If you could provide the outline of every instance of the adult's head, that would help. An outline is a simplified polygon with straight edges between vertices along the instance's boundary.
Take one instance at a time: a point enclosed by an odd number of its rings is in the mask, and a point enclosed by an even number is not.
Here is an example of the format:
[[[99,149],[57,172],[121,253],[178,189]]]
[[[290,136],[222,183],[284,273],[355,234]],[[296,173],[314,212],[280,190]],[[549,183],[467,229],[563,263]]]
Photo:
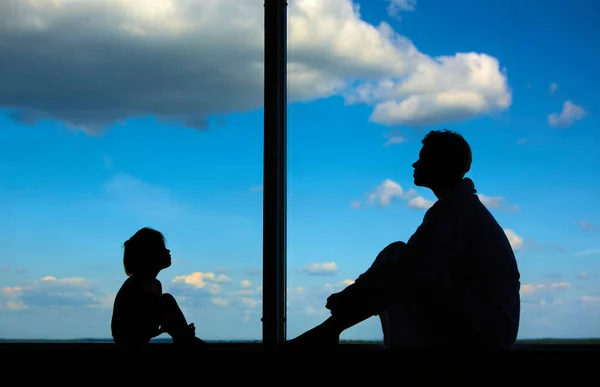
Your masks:
[[[139,230],[130,238],[124,244],[124,255],[123,260],[125,271],[128,276],[145,273],[155,275],[161,270],[171,265],[171,259],[170,250],[166,248],[165,239],[162,232],[146,227]]]
[[[432,189],[434,192],[451,186],[463,179],[465,175],[470,169],[472,158],[470,146],[460,134],[445,129],[440,131],[435,130],[428,133],[422,141],[423,145],[419,154],[419,159],[413,164],[414,172],[413,176],[415,185]]]

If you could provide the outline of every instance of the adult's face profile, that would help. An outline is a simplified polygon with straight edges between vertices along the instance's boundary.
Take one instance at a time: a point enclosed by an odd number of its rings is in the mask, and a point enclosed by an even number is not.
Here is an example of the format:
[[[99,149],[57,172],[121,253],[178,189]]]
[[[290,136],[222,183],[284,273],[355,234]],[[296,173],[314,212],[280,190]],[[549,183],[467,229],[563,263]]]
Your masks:
[[[439,174],[442,173],[443,167],[442,162],[432,150],[429,146],[424,145],[421,149],[418,160],[412,165],[414,169],[413,177],[415,186],[430,188],[435,185],[439,178]]]

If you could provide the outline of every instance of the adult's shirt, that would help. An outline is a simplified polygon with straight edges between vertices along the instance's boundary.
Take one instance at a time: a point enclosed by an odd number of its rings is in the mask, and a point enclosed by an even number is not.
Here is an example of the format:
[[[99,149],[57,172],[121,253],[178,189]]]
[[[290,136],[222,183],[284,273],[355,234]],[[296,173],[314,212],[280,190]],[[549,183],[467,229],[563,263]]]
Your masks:
[[[349,293],[362,297],[363,302],[378,306],[376,312],[380,315],[386,345],[392,347],[437,348],[441,347],[460,348],[483,348],[500,349],[509,348],[516,340],[520,315],[520,276],[512,248],[504,231],[486,207],[482,204],[470,179],[465,178],[455,189],[437,201],[426,213],[422,223],[406,244],[395,243],[387,247],[370,269],[358,278]]]

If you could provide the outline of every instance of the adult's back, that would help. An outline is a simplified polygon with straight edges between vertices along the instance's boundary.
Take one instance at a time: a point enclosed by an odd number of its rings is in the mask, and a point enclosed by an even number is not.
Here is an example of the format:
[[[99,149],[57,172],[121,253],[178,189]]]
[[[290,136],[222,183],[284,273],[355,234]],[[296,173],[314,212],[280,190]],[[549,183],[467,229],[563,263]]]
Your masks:
[[[404,294],[398,294],[395,302],[380,314],[386,344],[391,347],[412,347],[423,348],[446,347],[480,347],[507,348],[514,342],[518,328],[520,304],[519,293],[519,274],[513,251],[504,231],[486,207],[482,204],[470,179],[464,179],[454,190],[441,197],[425,214],[423,222],[405,245],[396,244],[395,251],[388,259],[408,260],[392,281],[407,284],[396,289]]]
[[[490,212],[481,202],[477,196],[465,203],[463,228],[466,234],[462,240],[465,257],[464,267],[465,279],[463,287],[464,291],[463,315],[465,316],[465,338],[471,341],[473,345],[494,348],[509,348],[517,338],[520,315],[520,275],[512,246],[505,232]]]

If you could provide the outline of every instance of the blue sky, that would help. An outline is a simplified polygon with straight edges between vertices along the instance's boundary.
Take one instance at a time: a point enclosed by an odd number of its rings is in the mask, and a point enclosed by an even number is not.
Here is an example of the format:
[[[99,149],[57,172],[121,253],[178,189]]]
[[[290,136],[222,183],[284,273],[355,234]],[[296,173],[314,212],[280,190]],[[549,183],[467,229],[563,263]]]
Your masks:
[[[139,1],[91,1],[65,0],[0,4],[0,20],[8,18],[2,29],[0,88],[0,201],[4,203],[0,226],[0,331],[5,338],[40,338],[109,337],[112,299],[125,277],[121,263],[123,242],[139,228],[150,225],[164,232],[175,262],[158,277],[177,298],[200,336],[207,339],[260,339],[262,240],[262,2],[223,1],[192,5],[180,0],[150,0],[139,13]],[[288,337],[294,337],[328,317],[323,302],[368,268],[377,253],[391,241],[408,239],[419,224],[434,195],[412,185],[412,167],[426,131],[445,127],[462,133],[472,146],[474,161],[469,176],[513,244],[522,277],[521,337],[600,337],[600,199],[597,172],[600,163],[596,89],[600,56],[592,43],[599,26],[591,20],[599,5],[587,0],[568,7],[557,1],[500,2],[364,1],[332,0],[326,4],[307,0],[290,2],[288,149]],[[381,339],[379,322],[373,318],[343,334],[345,338]]]

